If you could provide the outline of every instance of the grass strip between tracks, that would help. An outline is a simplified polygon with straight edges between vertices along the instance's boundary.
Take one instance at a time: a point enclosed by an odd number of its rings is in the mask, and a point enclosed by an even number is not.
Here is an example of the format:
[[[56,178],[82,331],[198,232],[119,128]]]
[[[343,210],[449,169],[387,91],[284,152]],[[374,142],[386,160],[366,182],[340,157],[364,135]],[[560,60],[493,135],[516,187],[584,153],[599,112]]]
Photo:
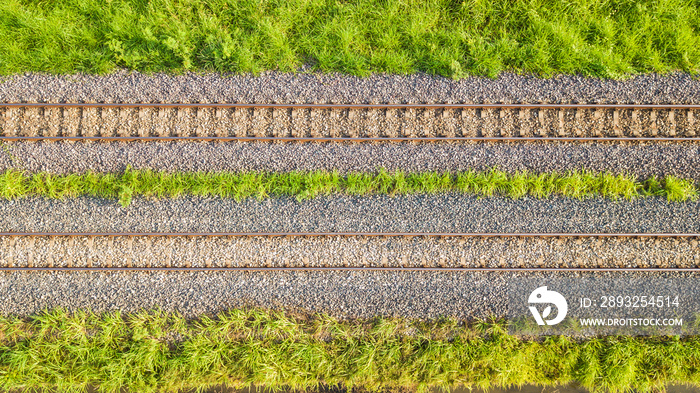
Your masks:
[[[700,67],[700,4],[694,0],[579,1],[511,0],[312,0],[110,0],[65,0],[59,1],[3,0],[0,8],[0,75],[33,71],[57,73],[101,73],[123,68],[148,72],[198,70],[233,72],[260,72],[266,70],[296,71],[302,65],[309,64],[322,71],[365,75],[378,72],[407,73],[422,71],[454,77],[476,74],[493,76],[505,70],[546,75],[565,73],[609,77],[617,77],[640,72],[663,72],[678,70],[697,73]]]
[[[543,198],[554,196],[581,198],[598,196],[615,200],[622,198],[630,199],[647,196],[665,196],[669,201],[678,202],[698,199],[698,186],[691,180],[668,176],[660,180],[654,177],[640,181],[635,176],[605,172],[575,171],[564,173],[538,173],[520,172],[510,173],[497,169],[481,172],[471,171],[455,173],[441,173],[433,172],[417,173],[391,172],[381,169],[373,173],[351,173],[346,175],[325,171],[272,173],[264,172],[202,172],[174,173],[127,169],[124,173],[92,173],[57,175],[47,173],[27,174],[13,169],[0,174],[0,198],[14,199],[32,196],[59,198],[87,196],[119,199],[122,206],[128,206],[134,196],[153,198],[193,196],[233,198],[239,201],[248,198],[265,198],[283,196],[293,196],[300,200],[338,193],[361,196],[368,195],[432,194],[453,191],[482,196],[504,195],[513,198],[528,196]]]
[[[481,388],[527,384],[550,385],[576,382],[593,391],[660,391],[668,383],[700,385],[700,337],[601,337],[582,340],[553,336],[534,341],[507,335],[502,322],[465,324],[454,320],[426,321],[421,322],[396,319],[381,319],[340,321],[324,315],[295,315],[257,309],[233,309],[214,317],[191,320],[157,311],[125,315],[117,313],[97,315],[86,312],[67,313],[59,310],[36,315],[30,318],[0,317],[0,386],[5,390],[47,389],[61,391],[78,391],[90,386],[98,386],[98,391],[117,392],[124,388],[134,392],[146,392],[203,389],[216,385],[243,386],[252,384],[269,388],[301,389],[316,388],[321,384],[357,387],[373,390],[400,388],[422,391],[432,387],[476,386]]]

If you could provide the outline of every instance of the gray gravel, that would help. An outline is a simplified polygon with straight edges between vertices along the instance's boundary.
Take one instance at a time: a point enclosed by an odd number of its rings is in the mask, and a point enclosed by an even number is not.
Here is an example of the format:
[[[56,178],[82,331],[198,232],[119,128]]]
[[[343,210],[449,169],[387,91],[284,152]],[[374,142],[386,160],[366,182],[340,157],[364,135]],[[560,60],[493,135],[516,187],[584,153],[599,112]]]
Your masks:
[[[72,173],[90,170],[101,172],[121,172],[129,165],[136,169],[150,169],[168,171],[241,171],[257,170],[281,172],[296,170],[337,170],[342,173],[357,171],[373,171],[380,167],[390,170],[419,171],[461,171],[470,169],[483,170],[496,166],[510,171],[525,170],[539,172],[577,170],[583,168],[599,171],[627,172],[643,177],[673,174],[696,179],[700,178],[700,144],[657,143],[643,144],[510,143],[455,144],[447,143],[421,144],[395,143],[370,144],[264,143],[174,143],[10,143],[0,153],[0,172],[12,168],[19,168],[31,172]]]
[[[515,237],[497,238],[415,237],[411,238],[393,237],[191,237],[82,237],[0,237],[0,266],[17,267],[31,266],[68,267],[348,267],[662,267],[700,267],[697,238],[519,238]]]
[[[83,75],[83,74],[59,76],[29,73],[7,77],[0,85],[0,101],[8,102],[21,101],[72,102],[76,101],[95,102],[351,102],[477,102],[481,101],[504,102],[593,102],[700,103],[700,81],[687,74],[676,73],[665,76],[651,74],[637,76],[625,81],[607,80],[577,76],[560,76],[550,79],[543,79],[532,76],[505,73],[496,79],[472,77],[457,81],[442,77],[420,74],[404,76],[394,75],[376,75],[366,78],[320,73],[292,74],[267,71],[259,76],[243,75],[197,74],[171,75],[161,74],[147,75],[122,71],[106,76]]]
[[[498,197],[480,198],[453,193],[434,195],[414,195],[397,197],[381,196],[355,197],[336,195],[299,202],[292,198],[236,201],[216,198],[188,198],[155,200],[135,199],[129,207],[123,208],[116,201],[93,198],[77,198],[64,201],[38,198],[7,201],[0,199],[0,231],[25,231],[48,232],[59,231],[124,232],[370,232],[570,232],[574,233],[601,232],[679,233],[700,232],[700,202],[668,203],[665,199],[654,197],[615,201],[594,198],[585,200],[555,198],[543,200],[528,198],[516,200]]]
[[[67,274],[63,273],[29,274],[4,273],[0,277],[0,314],[28,315],[47,309],[61,307],[68,310],[89,309],[96,312],[115,310],[133,312],[142,309],[160,308],[164,311],[179,311],[190,317],[245,305],[327,312],[340,317],[371,317],[377,315],[399,315],[409,317],[425,318],[453,315],[465,318],[505,313],[505,276],[494,276],[436,273],[431,274],[350,272],[296,272],[259,273],[135,273],[131,274],[109,273]]]
[[[0,275],[0,313],[26,315],[52,308],[61,307],[69,310],[88,309],[98,312],[117,310],[132,312],[142,309],[160,308],[164,311],[178,311],[189,317],[221,311],[233,307],[248,305],[327,313],[340,317],[401,316],[411,318],[432,318],[450,316],[466,319],[506,315],[509,309],[508,290],[509,282],[523,274],[503,273],[378,272],[284,272],[230,273],[7,273]],[[594,276],[599,277],[636,278],[643,285],[645,277],[698,277],[686,274],[645,274],[618,273]],[[684,311],[698,308],[697,286],[684,290]],[[594,277],[590,274],[550,274],[538,276],[551,282],[555,278]]]

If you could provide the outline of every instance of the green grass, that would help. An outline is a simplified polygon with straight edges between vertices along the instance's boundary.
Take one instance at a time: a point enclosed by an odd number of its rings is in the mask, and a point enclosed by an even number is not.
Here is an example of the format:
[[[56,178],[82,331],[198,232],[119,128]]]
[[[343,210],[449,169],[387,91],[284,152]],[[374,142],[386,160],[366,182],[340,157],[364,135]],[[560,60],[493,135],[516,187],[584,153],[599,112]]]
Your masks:
[[[212,71],[259,72],[266,70],[294,71],[307,62],[322,71],[366,75],[379,72],[410,73],[421,71],[458,78],[473,74],[493,76],[507,70],[545,75],[568,73],[617,78],[636,73],[680,70],[696,74],[700,69],[700,2],[695,0],[378,0],[20,0],[2,0],[0,9],[0,75],[33,71],[55,73],[105,73],[120,68],[150,72]]]
[[[388,172],[382,169],[373,173],[351,173],[343,177],[336,172],[319,171],[278,173],[256,172],[237,173],[227,172],[202,172],[180,173],[157,172],[149,170],[139,171],[129,169],[121,174],[87,172],[82,174],[56,175],[47,173],[27,174],[13,169],[0,174],[0,198],[14,199],[32,196],[59,198],[86,196],[118,199],[123,206],[128,206],[134,196],[156,198],[190,196],[233,198],[239,201],[248,198],[260,199],[283,196],[293,196],[300,200],[338,193],[361,196],[378,194],[382,195],[432,194],[451,191],[487,197],[500,195],[515,198],[530,196],[537,198],[556,196],[575,198],[601,197],[614,200],[650,196],[663,196],[674,203],[698,199],[698,186],[691,180],[668,176],[661,180],[652,177],[642,181],[631,175],[580,171],[541,174],[525,172],[510,173],[495,169],[484,172],[467,171],[454,174],[432,172],[420,173]]]
[[[87,312],[68,313],[58,310],[23,319],[15,317],[0,317],[0,389],[10,390],[54,389],[60,391],[79,391],[93,385],[103,392],[116,392],[123,388],[139,393],[204,388],[222,384],[239,387],[253,385],[275,388],[308,389],[324,384],[366,388],[371,391],[402,388],[424,391],[428,388],[446,388],[462,385],[485,388],[527,384],[554,385],[576,382],[593,391],[649,391],[662,389],[667,383],[700,385],[700,337],[603,337],[577,340],[561,336],[532,341],[506,334],[504,322],[476,322],[468,324],[448,319],[421,322],[391,318],[340,321],[328,316],[315,314],[302,316],[258,309],[233,309],[215,316],[188,320],[176,315],[156,311],[125,315],[114,313],[98,315]]]

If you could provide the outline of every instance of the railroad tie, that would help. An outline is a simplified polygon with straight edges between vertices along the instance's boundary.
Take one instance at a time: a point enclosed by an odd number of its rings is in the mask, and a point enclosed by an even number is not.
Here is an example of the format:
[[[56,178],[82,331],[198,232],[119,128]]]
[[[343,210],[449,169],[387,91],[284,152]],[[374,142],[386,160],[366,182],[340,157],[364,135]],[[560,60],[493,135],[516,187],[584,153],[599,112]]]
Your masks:
[[[83,109],[82,113],[81,132],[81,136],[94,137],[99,135],[100,128],[98,120],[99,118],[99,109],[94,107],[87,107]]]
[[[110,236],[107,241],[107,252],[104,253],[104,263],[106,267],[111,268],[113,264],[112,253],[113,255],[114,249],[114,241],[113,237]]]
[[[390,138],[399,137],[399,128],[401,128],[397,125],[398,117],[398,110],[394,109],[386,109],[385,114],[385,135]]]
[[[9,136],[14,136],[18,135],[18,127],[21,113],[19,108],[7,108],[5,111],[3,130],[4,135]]]
[[[540,128],[538,134],[538,135],[543,137],[547,135],[546,125],[544,115],[544,110],[539,108],[538,113],[538,119]]]
[[[583,110],[579,109],[575,110],[575,120],[574,135],[579,138],[582,134],[582,126]]]
[[[418,121],[415,135],[419,137],[435,137],[439,135],[437,131],[433,126],[435,114],[435,111],[431,109],[423,109]]]
[[[94,237],[90,236],[87,239],[86,261],[86,266],[89,268],[93,266],[93,259],[95,258],[96,254],[95,248],[94,245]]]
[[[193,135],[196,137],[200,138],[208,136],[205,127],[204,121],[204,117],[205,113],[203,108],[193,108],[194,114],[194,118]]]
[[[167,245],[167,251],[165,254],[165,259],[164,263],[167,268],[172,267],[173,253],[174,244],[175,240],[172,238],[170,238]]]
[[[3,108],[5,109],[0,109],[0,136],[11,136],[7,130],[9,129],[7,126],[9,118],[9,117],[8,113],[10,108]]]
[[[313,138],[322,137],[322,132],[321,128],[323,127],[324,122],[323,117],[324,119],[324,111],[320,110],[310,110],[310,136]]]
[[[498,117],[499,121],[498,128],[499,135],[504,137],[508,136],[508,132],[505,126],[504,125],[507,113],[505,109],[501,109],[499,110],[498,111]]]
[[[34,258],[35,242],[35,238],[33,237],[29,239],[27,246],[27,266],[31,268],[34,264]]]
[[[156,115],[158,119],[156,121],[154,118],[154,132],[155,136],[162,137],[166,136],[166,125],[167,109],[163,108],[156,109],[157,114]]]
[[[603,124],[603,120],[602,120],[604,115],[602,110],[600,109],[596,109],[594,113],[594,126],[593,133],[595,137],[599,137],[603,135],[601,131]]]
[[[67,247],[70,249],[75,249],[75,237],[70,237],[68,241],[69,246]],[[73,262],[72,258],[68,257],[66,263],[67,267],[73,267]]]
[[[359,129],[356,119],[357,119],[357,114],[355,110],[349,109],[347,110],[347,114],[343,117],[345,111],[341,111],[332,109],[330,112],[330,118],[331,120],[328,125],[330,128],[328,134],[329,137],[334,138],[340,138],[343,134],[343,128],[341,123],[345,123],[345,127],[349,136],[353,138],[356,138],[360,136]]]
[[[300,131],[304,125],[302,117],[302,110],[294,107],[291,111],[291,127],[289,135],[294,138],[302,137],[304,135]]]
[[[132,267],[133,263],[133,237],[129,236],[127,240],[127,245],[126,266],[128,267]]]
[[[121,135],[128,136],[131,134],[131,124],[130,119],[132,110],[129,108],[119,108],[117,110],[119,114],[119,118],[117,128],[117,135]]]
[[[46,108],[45,113],[48,112],[48,116],[49,120],[48,121],[47,136],[51,137],[58,136],[60,132],[61,120],[61,115],[62,111],[61,108]]]
[[[674,110],[670,110],[668,116],[669,136],[674,137],[676,136],[676,129],[675,112]]]
[[[378,136],[382,135],[381,118],[380,120],[381,111],[377,110],[370,110],[365,112],[361,118],[360,129],[362,136]]]
[[[270,125],[268,120],[268,116],[272,117],[271,110],[264,108],[254,108],[254,117],[252,125],[254,129],[254,135],[260,137],[270,135],[271,133],[269,129]]]
[[[40,135],[41,120],[40,122],[41,117],[39,113],[39,108],[34,108],[30,107],[28,108],[24,108],[22,115],[23,122],[22,120],[20,123],[17,131],[17,135],[21,136],[25,136]]]
[[[53,255],[55,247],[55,238],[53,237],[48,237],[47,240],[47,245],[46,249],[50,252],[47,253],[47,265],[50,269],[54,267],[54,262]]]
[[[461,109],[461,137],[478,137],[478,131],[475,123],[476,113],[476,109]]]
[[[564,110],[560,109],[558,111],[558,135],[561,137],[565,136],[564,119]]]
[[[72,108],[65,108],[64,111],[63,128],[64,126],[63,135],[71,137],[77,137],[79,133],[80,129],[82,115],[81,117],[82,108],[70,107]]]
[[[696,136],[695,125],[694,111],[692,110],[688,110],[687,113],[687,136],[692,137]]]
[[[272,110],[272,118],[273,120],[271,125],[270,136],[274,137],[286,136],[286,128],[284,125],[287,119],[286,111],[276,108]]]
[[[456,135],[455,112],[453,109],[444,109],[442,112],[442,124],[445,131],[444,136],[451,138],[454,138]]]
[[[232,115],[233,121],[233,135],[239,137],[246,136],[248,133],[248,110],[241,108],[235,108]]]
[[[411,108],[404,111],[403,121],[401,122],[402,128],[402,135],[406,137],[416,137],[415,130],[416,110]]]
[[[144,244],[144,251],[145,252],[141,253],[142,257],[140,258],[142,263],[146,262],[147,263],[148,263],[148,259],[144,258],[143,256],[146,256],[150,258],[154,258],[155,256],[154,252],[153,251],[153,243],[155,238],[146,236],[147,237],[142,237]]]
[[[635,110],[632,110],[631,116],[632,120],[631,131],[632,136],[636,137],[640,136],[640,128],[639,115],[639,111]]]
[[[488,116],[486,108],[482,108],[477,110],[475,120],[477,120],[479,129],[478,135],[482,137],[491,137],[488,125]]]
[[[138,134],[140,137],[144,137],[148,136],[149,132],[148,128],[146,127],[147,123],[147,118],[149,113],[147,113],[147,109],[143,108],[137,108],[139,123],[138,130]]]
[[[529,126],[530,110],[528,109],[520,109],[519,112],[519,136],[523,137],[529,134]]]
[[[658,111],[652,110],[650,114],[650,130],[651,136],[655,137],[656,136],[658,135],[657,112]]]
[[[12,237],[9,237],[9,245],[7,255],[7,265],[8,267],[12,267],[14,266],[15,258],[14,254],[16,253],[15,246],[16,240],[14,236],[10,236]]]

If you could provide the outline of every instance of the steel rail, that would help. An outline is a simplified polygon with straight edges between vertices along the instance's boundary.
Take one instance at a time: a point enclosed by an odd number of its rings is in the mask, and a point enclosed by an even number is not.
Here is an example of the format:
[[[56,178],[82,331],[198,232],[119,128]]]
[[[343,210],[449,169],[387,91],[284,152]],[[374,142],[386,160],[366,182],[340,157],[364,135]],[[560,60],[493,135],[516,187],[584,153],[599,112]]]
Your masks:
[[[488,109],[680,109],[678,110],[689,109],[695,110],[700,109],[700,104],[591,104],[569,103],[537,103],[531,104],[509,103],[468,103],[448,104],[444,103],[422,104],[352,104],[298,103],[285,104],[281,103],[20,103],[15,102],[11,103],[0,103],[0,107],[6,107],[10,108],[19,107],[66,108],[96,107],[101,108],[216,108],[227,109],[231,108],[252,109],[334,109],[338,110],[349,109],[473,109],[481,108]]]
[[[0,272],[24,271],[29,272],[210,272],[214,271],[219,272],[225,271],[232,272],[297,272],[320,271],[348,271],[421,272],[502,272],[521,273],[534,272],[549,273],[562,272],[569,273],[573,272],[590,273],[638,272],[647,273],[684,273],[700,273],[700,268],[584,268],[539,268],[466,267],[461,268],[455,267],[432,267],[428,268],[416,267],[0,267]]]
[[[472,232],[0,232],[0,236],[17,236],[30,237],[45,236],[68,237],[72,236],[119,237],[237,237],[328,237],[336,236],[347,237],[361,236],[372,237],[597,237],[601,238],[614,237],[672,238],[700,237],[700,233],[557,233],[553,232],[525,233]]]
[[[190,136],[160,136],[156,137],[150,136],[107,137],[95,136],[75,136],[71,137],[65,136],[0,136],[0,141],[101,141],[108,142],[151,141],[209,141],[232,142],[237,141],[282,142],[440,142],[463,141],[512,141],[529,142],[536,141],[540,142],[555,141],[632,142],[693,142],[700,141],[700,137],[519,137],[515,136],[509,137],[317,137],[238,137]]]

